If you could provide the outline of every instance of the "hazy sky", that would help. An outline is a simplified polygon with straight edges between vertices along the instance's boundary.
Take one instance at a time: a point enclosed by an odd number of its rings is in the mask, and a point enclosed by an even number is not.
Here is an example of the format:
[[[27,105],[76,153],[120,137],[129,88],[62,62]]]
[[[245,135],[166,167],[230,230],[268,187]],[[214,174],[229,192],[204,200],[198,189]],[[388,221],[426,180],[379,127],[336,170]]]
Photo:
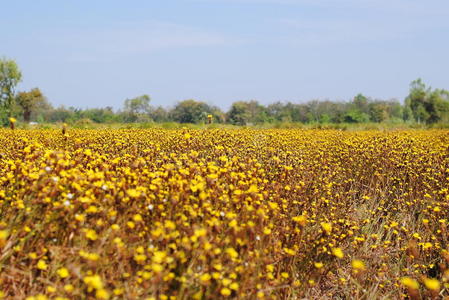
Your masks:
[[[407,95],[409,83],[419,77],[433,87],[449,89],[449,1],[445,0],[187,0],[154,1],[150,0],[52,0],[16,0],[2,2],[0,22],[0,56],[16,59],[23,73],[23,82],[19,89],[39,87],[54,105],[65,105],[83,108],[110,106],[121,108],[124,99],[148,93],[154,105],[172,105],[181,100],[191,98],[208,102],[226,108],[234,101],[256,99],[263,103],[278,101],[302,102],[312,99],[348,100],[360,92],[375,98],[403,98]]]

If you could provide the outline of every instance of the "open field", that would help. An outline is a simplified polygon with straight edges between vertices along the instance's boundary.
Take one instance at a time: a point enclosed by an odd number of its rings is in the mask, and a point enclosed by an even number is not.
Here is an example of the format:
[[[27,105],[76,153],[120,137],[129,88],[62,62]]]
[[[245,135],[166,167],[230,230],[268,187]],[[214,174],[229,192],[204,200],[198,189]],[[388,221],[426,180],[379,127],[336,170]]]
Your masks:
[[[389,131],[356,131],[280,129],[262,130],[241,129],[177,130],[152,129],[108,130],[76,130],[63,135],[60,130],[0,130],[0,292],[5,298],[56,299],[210,299],[227,298],[254,299],[399,298],[408,296],[413,299],[449,296],[449,252],[447,224],[449,220],[449,130]]]
[[[291,122],[281,122],[254,124],[245,126],[217,123],[207,124],[201,123],[197,124],[168,122],[158,123],[154,122],[148,123],[109,123],[81,122],[69,123],[69,126],[75,129],[98,129],[102,130],[109,129],[187,129],[195,130],[212,129],[266,129],[294,129],[313,130],[317,129],[330,130],[355,131],[385,130],[389,131],[394,130],[408,130],[449,129],[449,124],[439,123],[434,124],[416,123],[405,123],[407,122],[397,123],[393,122],[389,123],[340,123],[336,124],[328,123],[313,123],[307,124]],[[44,123],[32,125],[20,122],[15,127],[28,130],[30,129],[37,130],[50,129],[60,129],[63,123]]]

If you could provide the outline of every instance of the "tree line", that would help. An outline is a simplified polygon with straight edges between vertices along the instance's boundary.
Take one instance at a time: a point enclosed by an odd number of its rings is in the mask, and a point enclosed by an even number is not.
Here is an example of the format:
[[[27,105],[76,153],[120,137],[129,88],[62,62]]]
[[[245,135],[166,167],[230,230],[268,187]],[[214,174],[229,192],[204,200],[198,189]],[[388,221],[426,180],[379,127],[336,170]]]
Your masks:
[[[22,80],[22,75],[16,63],[12,60],[0,59],[0,124],[7,125],[9,117],[14,117],[24,122],[50,123],[59,122],[73,123],[82,122],[107,123],[147,123],[151,122],[206,123],[209,117],[216,123],[225,123],[237,125],[249,125],[253,124],[286,122],[309,123],[363,123],[402,122],[431,124],[436,123],[449,123],[449,92],[443,89],[434,89],[427,87],[421,79],[417,79],[410,84],[409,94],[402,103],[398,99],[387,100],[373,99],[361,94],[356,95],[352,100],[344,102],[340,101],[325,101],[313,100],[306,103],[280,102],[264,105],[255,100],[234,102],[228,111],[224,111],[218,107],[204,102],[191,99],[178,102],[175,106],[168,108],[152,105],[150,96],[144,95],[124,100],[122,108],[116,111],[111,107],[82,109],[74,107],[54,107],[37,87],[28,91],[15,92],[16,86]]]

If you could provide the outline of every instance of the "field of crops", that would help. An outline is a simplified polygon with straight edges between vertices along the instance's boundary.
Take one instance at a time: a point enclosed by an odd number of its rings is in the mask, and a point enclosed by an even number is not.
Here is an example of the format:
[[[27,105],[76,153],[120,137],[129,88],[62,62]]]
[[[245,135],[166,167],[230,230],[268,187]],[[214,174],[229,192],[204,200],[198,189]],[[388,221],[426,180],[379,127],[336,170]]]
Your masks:
[[[449,238],[447,225],[449,221],[449,131],[362,131],[358,132],[303,130],[161,130],[70,130],[64,135],[59,130],[0,130],[0,295],[6,298],[29,299],[212,299],[224,298],[255,299],[395,298],[408,297],[415,299],[449,295]]]

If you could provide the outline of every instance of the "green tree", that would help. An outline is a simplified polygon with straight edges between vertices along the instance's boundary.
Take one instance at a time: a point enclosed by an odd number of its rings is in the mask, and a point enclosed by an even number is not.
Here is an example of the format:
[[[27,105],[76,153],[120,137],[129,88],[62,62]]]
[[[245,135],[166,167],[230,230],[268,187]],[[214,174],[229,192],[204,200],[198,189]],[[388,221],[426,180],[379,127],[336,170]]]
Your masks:
[[[428,103],[427,108],[429,115],[428,119],[428,123],[447,122],[449,118],[449,92],[445,90],[436,89],[431,91],[428,97]]]
[[[409,122],[414,121],[414,116],[413,112],[411,108],[411,100],[408,98],[406,98],[404,103],[403,114],[403,120]]]
[[[230,109],[227,114],[227,121],[232,124],[237,125],[245,125],[247,122],[249,118],[245,103],[243,102],[237,102],[233,103]]]
[[[74,120],[75,118],[75,110],[70,108],[68,109],[63,106],[59,106],[51,111],[48,116],[48,120],[51,122],[69,122]]]
[[[150,112],[150,116],[153,121],[156,122],[161,123],[159,122],[164,122],[168,121],[169,118],[167,110],[162,107],[163,106],[160,106],[156,107],[151,107]]]
[[[14,60],[10,60],[3,58],[5,59],[0,59],[0,110],[1,116],[0,114],[1,121],[4,125],[7,121],[7,118],[12,116],[12,109],[14,102],[15,89],[17,85],[21,80],[22,76],[21,72],[18,66]]]
[[[380,123],[386,121],[389,117],[388,108],[388,104],[384,101],[376,101],[369,104],[369,114],[371,121]]]
[[[369,114],[369,99],[365,96],[362,94],[360,93],[356,95],[353,100],[353,103],[356,109],[363,113]]]
[[[221,112],[217,107],[211,106],[206,103],[190,99],[179,102],[169,113],[171,119],[176,122],[183,123],[196,123],[205,122],[208,114],[212,114],[214,119],[219,119],[219,115]]]
[[[239,101],[232,104],[231,108],[227,114],[227,121],[232,124],[239,125],[245,125],[249,123],[261,123],[266,122],[269,118],[269,113],[266,108],[262,105],[258,103],[258,101],[253,100],[251,101]]]
[[[363,123],[368,122],[370,118],[369,113],[369,105],[370,99],[359,93],[359,94],[355,96],[352,102],[350,102],[344,115],[344,121],[350,123]]]
[[[134,122],[138,121],[138,119],[148,115],[150,111],[150,100],[151,100],[150,96],[149,96],[145,94],[141,96],[130,99],[126,99],[124,103],[124,110],[126,115],[125,120],[125,121],[130,122]]]
[[[94,122],[99,123],[111,123],[115,121],[116,121],[117,117],[114,113],[113,108],[111,107],[107,107],[103,108],[97,108],[87,109],[80,111],[79,119],[88,119]]]
[[[411,111],[415,120],[419,123],[423,122],[428,123],[434,123],[447,120],[449,112],[449,92],[444,90],[438,89],[433,90],[429,87],[428,89],[421,79],[417,79],[412,82],[410,86],[410,92],[406,99],[405,104]]]
[[[421,79],[413,80],[410,86],[410,90],[409,94],[406,99],[406,104],[410,105],[410,110],[412,111],[413,119],[419,123],[423,122],[427,122],[429,115],[426,109],[427,96],[429,92],[425,85]]]
[[[35,88],[27,92],[19,92],[16,97],[16,102],[20,107],[22,111],[24,122],[30,122],[32,113],[35,113],[39,108],[44,107],[48,107],[49,104],[39,88]]]
[[[387,102],[388,108],[389,118],[397,121],[401,120],[403,117],[404,110],[403,107],[399,101],[395,99],[392,100],[388,101]]]
[[[369,121],[369,115],[365,113],[361,112],[357,109],[349,109],[344,116],[344,121],[348,123],[365,123]]]

